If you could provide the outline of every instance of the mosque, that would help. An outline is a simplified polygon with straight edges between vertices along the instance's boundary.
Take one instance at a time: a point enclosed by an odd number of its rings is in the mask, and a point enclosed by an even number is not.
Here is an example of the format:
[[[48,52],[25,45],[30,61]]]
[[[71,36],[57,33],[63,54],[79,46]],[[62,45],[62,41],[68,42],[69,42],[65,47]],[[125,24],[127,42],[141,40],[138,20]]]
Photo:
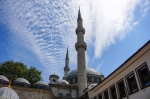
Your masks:
[[[76,36],[77,34],[77,43],[75,44],[75,48],[77,52],[77,68],[71,71],[70,72],[69,63],[69,57],[68,50],[67,48],[65,63],[64,72],[64,76],[62,80],[59,80],[59,76],[57,74],[53,74],[49,76],[49,80],[50,80],[49,84],[45,83],[46,82],[40,81],[36,82],[34,85],[30,85],[29,81],[23,78],[18,78],[12,82],[9,81],[8,78],[3,75],[0,75],[0,99],[149,99],[150,97],[150,93],[149,95],[150,89],[150,70],[149,72],[150,64],[150,41],[149,41],[144,45],[135,53],[129,58],[113,72],[108,76],[105,79],[104,76],[97,71],[91,68],[87,67],[86,66],[85,52],[87,47],[86,41],[85,43],[84,40],[84,36],[85,30],[83,27],[82,19],[81,14],[79,9],[77,21]]]

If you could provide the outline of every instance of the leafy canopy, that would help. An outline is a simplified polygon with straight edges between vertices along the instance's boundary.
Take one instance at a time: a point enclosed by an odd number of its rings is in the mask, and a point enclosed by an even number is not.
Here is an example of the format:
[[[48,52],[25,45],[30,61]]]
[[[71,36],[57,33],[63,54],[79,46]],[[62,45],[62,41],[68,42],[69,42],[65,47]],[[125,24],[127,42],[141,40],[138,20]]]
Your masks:
[[[27,67],[24,63],[20,62],[15,62],[12,60],[7,60],[9,61],[1,62],[0,65],[0,75],[2,75],[6,76],[10,81],[11,78],[13,82],[15,79],[22,77],[20,78],[23,78],[27,79],[31,84],[35,84],[34,83],[41,80],[42,79],[41,74],[42,72],[38,70],[33,66],[32,66],[29,68],[27,68]]]

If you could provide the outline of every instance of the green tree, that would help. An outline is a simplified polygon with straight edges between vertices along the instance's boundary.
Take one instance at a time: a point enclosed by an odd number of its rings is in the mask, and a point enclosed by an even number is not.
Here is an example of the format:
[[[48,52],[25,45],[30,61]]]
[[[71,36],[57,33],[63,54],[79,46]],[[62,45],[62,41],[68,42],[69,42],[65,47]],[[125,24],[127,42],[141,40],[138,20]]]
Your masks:
[[[24,63],[20,62],[15,62],[12,60],[7,60],[9,61],[1,62],[0,65],[0,75],[2,75],[6,76],[9,80],[12,79],[12,81],[13,81],[18,78],[21,77],[26,79],[32,84],[33,84],[38,81],[42,79],[41,74],[42,72],[38,70],[34,67],[32,66],[29,68],[27,68],[27,67]]]

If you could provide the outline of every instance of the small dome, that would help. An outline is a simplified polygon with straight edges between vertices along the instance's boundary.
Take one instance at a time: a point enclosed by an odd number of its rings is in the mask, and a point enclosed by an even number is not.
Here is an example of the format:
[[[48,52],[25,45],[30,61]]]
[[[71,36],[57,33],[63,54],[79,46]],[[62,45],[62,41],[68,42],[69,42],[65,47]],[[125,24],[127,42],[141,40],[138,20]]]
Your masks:
[[[91,68],[87,67],[86,68],[86,74],[89,75],[100,75],[99,72]],[[75,69],[71,71],[67,76],[68,77],[77,75],[77,69]]]
[[[0,80],[3,80],[9,82],[8,78],[2,75],[0,75]]]
[[[50,75],[50,77],[51,77],[59,78],[59,76],[54,73],[55,74]]]
[[[92,85],[91,83],[88,87],[89,91],[90,90],[98,84],[94,83]]]
[[[67,85],[70,83],[65,80],[59,80],[59,84],[61,84],[65,83]]]
[[[14,80],[14,82],[19,83],[31,84],[29,82],[29,81],[23,78],[16,78],[18,79]]]
[[[1,87],[0,90],[0,99],[19,99],[19,98],[16,92],[12,89],[8,87]]]
[[[35,83],[35,85],[44,86],[50,86],[48,84],[42,81],[39,81]]]

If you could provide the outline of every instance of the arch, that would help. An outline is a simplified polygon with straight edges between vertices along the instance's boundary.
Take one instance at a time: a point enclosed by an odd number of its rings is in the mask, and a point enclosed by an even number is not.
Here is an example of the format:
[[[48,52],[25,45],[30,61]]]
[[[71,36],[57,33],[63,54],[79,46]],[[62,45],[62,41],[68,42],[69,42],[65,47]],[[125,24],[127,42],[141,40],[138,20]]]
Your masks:
[[[66,98],[70,98],[70,94],[66,94]]]
[[[58,97],[63,97],[63,95],[64,94],[60,93],[59,92]]]

